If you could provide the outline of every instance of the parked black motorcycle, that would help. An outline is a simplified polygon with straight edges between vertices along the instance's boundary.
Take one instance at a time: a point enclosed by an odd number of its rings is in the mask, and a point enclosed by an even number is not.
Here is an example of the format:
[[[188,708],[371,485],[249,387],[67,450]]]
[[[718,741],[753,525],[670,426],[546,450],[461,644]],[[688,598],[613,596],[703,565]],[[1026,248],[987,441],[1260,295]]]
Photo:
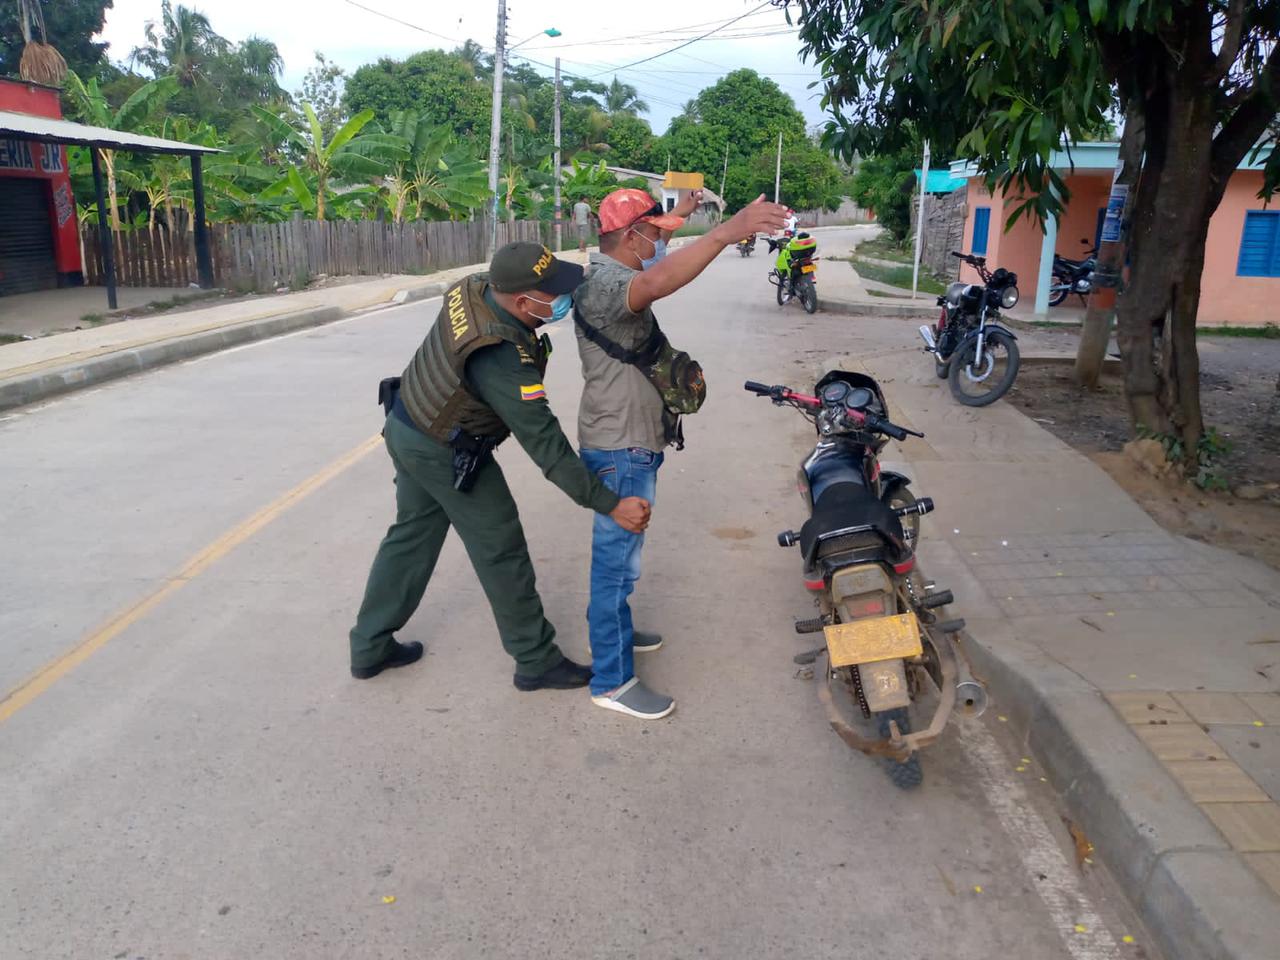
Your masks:
[[[1072,292],[1079,295],[1083,304],[1093,288],[1094,275],[1097,267],[1097,246],[1086,250],[1085,259],[1075,260],[1054,254],[1052,276],[1048,302],[1050,306],[1060,306]],[[1091,242],[1087,238],[1080,241],[1084,246],[1089,247]]]
[[[905,789],[920,784],[922,773],[916,752],[939,737],[958,699],[965,711],[979,714],[986,706],[986,690],[968,675],[952,636],[964,627],[961,620],[938,622],[934,610],[954,601],[951,592],[914,579],[920,516],[933,510],[932,500],[913,497],[907,476],[880,469],[878,455],[889,437],[924,436],[887,421],[885,399],[877,382],[865,374],[835,370],[823,377],[814,388],[816,396],[802,395],[788,388],[747,381],[744,389],[801,411],[814,422],[819,439],[800,469],[800,492],[811,514],[799,531],[786,530],[777,536],[780,547],[801,546],[804,582],[819,610],[819,616],[795,623],[797,633],[823,633],[826,645],[796,658],[796,663],[815,663],[814,676],[832,728],[850,747],[885,759],[892,782]],[[936,698],[931,720],[913,733],[912,711],[919,713],[930,690]],[[838,708],[832,688],[842,693]]]
[[[940,379],[948,379],[954,399],[968,406],[986,406],[1003,396],[1013,384],[1019,368],[1020,356],[1015,334],[999,323],[1001,309],[1010,309],[1018,303],[1017,275],[1003,268],[988,271],[985,258],[952,251],[952,255],[973,266],[982,278],[983,284],[952,283],[937,302],[942,309],[936,328],[924,325],[918,329],[927,351],[934,356],[936,373]]]
[[[739,241],[736,246],[740,255],[745,258],[750,256],[754,251],[757,242],[755,234],[750,235],[752,236]]]

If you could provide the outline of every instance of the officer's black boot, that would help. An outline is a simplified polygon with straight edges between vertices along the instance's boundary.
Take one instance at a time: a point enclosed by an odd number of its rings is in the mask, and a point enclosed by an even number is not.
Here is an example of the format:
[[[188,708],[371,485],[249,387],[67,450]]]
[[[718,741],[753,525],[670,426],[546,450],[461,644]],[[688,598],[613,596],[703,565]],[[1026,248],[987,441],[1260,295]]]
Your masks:
[[[351,667],[351,675],[357,679],[368,679],[376,676],[385,669],[405,666],[416,662],[423,656],[424,648],[422,643],[415,641],[405,644],[393,641],[394,649],[387,657],[375,664],[364,667]]]

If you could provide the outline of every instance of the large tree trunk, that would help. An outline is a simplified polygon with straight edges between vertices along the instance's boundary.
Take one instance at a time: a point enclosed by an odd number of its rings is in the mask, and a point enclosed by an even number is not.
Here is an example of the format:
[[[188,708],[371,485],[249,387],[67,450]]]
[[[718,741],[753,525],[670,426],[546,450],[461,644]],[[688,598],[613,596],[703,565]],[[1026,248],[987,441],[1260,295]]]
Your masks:
[[[1113,289],[1119,297],[1122,287],[1122,275],[1129,231],[1129,220],[1133,211],[1142,163],[1144,127],[1140,104],[1132,100],[1126,110],[1125,123],[1119,147],[1120,165],[1113,182],[1112,193],[1117,193],[1117,186],[1123,186],[1127,192],[1120,215],[1121,233],[1114,241],[1100,240],[1093,286],[1081,332],[1075,367],[1077,382],[1084,387],[1096,387],[1100,376],[1111,334],[1112,323],[1116,313],[1116,306],[1099,306],[1099,295],[1102,290]]]
[[[1215,182],[1212,166],[1213,118],[1211,107],[1213,90],[1196,87],[1171,64],[1146,102],[1146,162],[1134,212],[1130,284],[1119,304],[1119,341],[1124,362],[1126,394],[1134,427],[1178,437],[1191,467],[1203,428],[1195,332],[1209,219],[1221,198],[1222,186]],[[1157,337],[1161,344],[1159,357],[1154,349]]]

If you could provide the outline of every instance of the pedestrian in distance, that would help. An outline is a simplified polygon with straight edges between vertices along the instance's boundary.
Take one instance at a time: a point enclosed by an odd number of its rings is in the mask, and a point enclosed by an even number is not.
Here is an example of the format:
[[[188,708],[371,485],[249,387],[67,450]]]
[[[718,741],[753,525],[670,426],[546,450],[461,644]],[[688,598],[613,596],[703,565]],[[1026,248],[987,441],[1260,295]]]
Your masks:
[[[726,221],[667,257],[666,240],[702,200],[702,190],[693,191],[668,213],[645,190],[621,189],[606,196],[599,207],[600,252],[592,254],[586,279],[576,292],[575,327],[585,383],[579,410],[579,439],[582,459],[615,493],[654,502],[657,474],[669,445],[683,446],[682,414],[695,411],[706,396],[700,366],[668,343],[658,326],[652,304],[689,284],[726,248],[745,236],[779,231],[786,221],[787,209],[760,198]],[[635,631],[628,600],[640,575],[644,535],[597,515],[593,528],[588,618],[593,664],[592,695],[595,705],[641,719],[659,719],[673,712],[672,698],[649,689],[634,676],[633,653],[657,650],[663,638]]]
[[[438,317],[400,378],[383,381],[379,396],[388,412],[383,434],[395,471],[397,517],[377,549],[355,625],[350,632],[351,673],[366,680],[389,668],[406,666],[422,658],[423,643],[395,640],[422,600],[450,527],[456,528],[492,610],[502,643],[515,662],[514,685],[521,691],[577,688],[587,685],[592,672],[562,654],[535,587],[535,575],[514,499],[492,450],[512,433],[547,478],[578,504],[595,511],[619,529],[641,535],[650,520],[650,505],[644,498],[612,492],[575,454],[549,405],[543,380],[550,352],[549,338],[534,333],[542,325],[560,320],[571,310],[573,291],[583,278],[582,266],[558,259],[540,243],[517,242],[498,250],[487,273],[470,275],[446,291]]]
[[[588,199],[583,195],[573,206],[573,214],[580,252],[585,254],[590,234],[592,211]]]

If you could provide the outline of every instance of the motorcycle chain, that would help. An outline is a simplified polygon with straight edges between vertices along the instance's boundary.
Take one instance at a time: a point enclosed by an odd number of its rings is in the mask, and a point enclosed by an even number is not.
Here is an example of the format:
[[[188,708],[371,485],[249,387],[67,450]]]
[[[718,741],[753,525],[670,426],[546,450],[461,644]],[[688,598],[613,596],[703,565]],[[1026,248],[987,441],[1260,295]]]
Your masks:
[[[859,707],[865,719],[870,718],[871,714],[865,695],[859,672],[856,666],[852,666],[848,668],[852,687]]]

